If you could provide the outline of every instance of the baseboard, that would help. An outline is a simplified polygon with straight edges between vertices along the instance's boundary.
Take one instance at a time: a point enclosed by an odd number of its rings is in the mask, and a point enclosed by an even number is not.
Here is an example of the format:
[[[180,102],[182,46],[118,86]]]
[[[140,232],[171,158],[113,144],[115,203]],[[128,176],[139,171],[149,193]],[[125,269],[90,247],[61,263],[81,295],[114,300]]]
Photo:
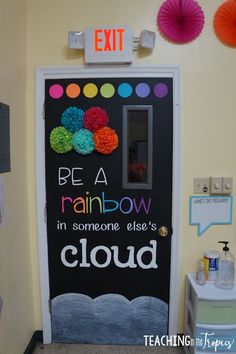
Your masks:
[[[42,331],[38,330],[34,332],[30,341],[24,353],[25,354],[32,354],[35,348],[37,343],[40,342],[42,342],[43,338],[43,334]]]
[[[36,331],[35,331],[24,353],[25,354],[33,354],[33,352],[36,346],[36,344],[43,341],[43,332],[39,330],[38,330]],[[184,337],[184,335],[183,333],[179,333],[176,335],[182,338]],[[180,346],[182,347],[181,343]]]

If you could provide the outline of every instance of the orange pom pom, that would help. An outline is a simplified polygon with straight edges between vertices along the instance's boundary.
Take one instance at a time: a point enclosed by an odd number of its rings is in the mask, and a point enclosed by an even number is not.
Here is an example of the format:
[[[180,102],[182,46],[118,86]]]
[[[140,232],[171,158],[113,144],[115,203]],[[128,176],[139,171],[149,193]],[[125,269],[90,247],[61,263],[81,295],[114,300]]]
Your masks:
[[[227,45],[235,47],[236,45],[236,0],[229,0],[220,5],[215,14],[214,19],[214,29],[216,34],[221,41]]]
[[[117,148],[118,144],[118,137],[115,131],[115,130],[112,129],[108,127],[103,127],[94,133],[95,150],[100,153],[105,154],[110,154]]]

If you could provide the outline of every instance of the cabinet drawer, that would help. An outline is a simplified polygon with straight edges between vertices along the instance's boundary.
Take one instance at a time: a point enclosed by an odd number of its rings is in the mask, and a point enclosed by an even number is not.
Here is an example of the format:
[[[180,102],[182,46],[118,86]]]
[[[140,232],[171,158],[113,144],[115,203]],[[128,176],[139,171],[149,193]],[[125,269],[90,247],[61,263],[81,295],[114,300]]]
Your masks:
[[[236,353],[236,326],[206,326],[202,325],[202,326],[197,325],[196,329],[195,344],[195,351],[199,351],[201,353],[208,353],[214,352],[214,353],[218,352],[223,353],[227,352],[228,353]]]
[[[197,311],[197,315],[196,317],[197,323],[214,324],[235,324],[236,326],[236,301],[234,300],[199,300]]]

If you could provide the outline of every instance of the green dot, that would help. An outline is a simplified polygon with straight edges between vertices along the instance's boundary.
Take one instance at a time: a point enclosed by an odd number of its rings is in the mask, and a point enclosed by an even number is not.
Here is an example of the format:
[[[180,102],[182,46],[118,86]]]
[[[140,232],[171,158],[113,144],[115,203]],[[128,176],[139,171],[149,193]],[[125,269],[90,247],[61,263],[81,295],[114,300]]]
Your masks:
[[[110,98],[114,95],[115,91],[115,89],[113,85],[109,83],[106,83],[102,85],[100,91],[101,95],[105,98]]]

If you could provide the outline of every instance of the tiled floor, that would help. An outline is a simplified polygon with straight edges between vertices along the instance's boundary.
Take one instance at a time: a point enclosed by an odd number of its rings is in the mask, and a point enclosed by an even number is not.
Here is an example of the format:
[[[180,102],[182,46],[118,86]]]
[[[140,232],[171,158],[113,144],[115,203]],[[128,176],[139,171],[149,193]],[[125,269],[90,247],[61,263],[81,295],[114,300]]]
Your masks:
[[[52,344],[48,345],[38,344],[33,354],[155,354],[153,353],[159,354],[163,353],[164,354],[184,354],[184,348],[164,347],[153,347],[131,346],[120,346],[98,345],[74,344]]]

